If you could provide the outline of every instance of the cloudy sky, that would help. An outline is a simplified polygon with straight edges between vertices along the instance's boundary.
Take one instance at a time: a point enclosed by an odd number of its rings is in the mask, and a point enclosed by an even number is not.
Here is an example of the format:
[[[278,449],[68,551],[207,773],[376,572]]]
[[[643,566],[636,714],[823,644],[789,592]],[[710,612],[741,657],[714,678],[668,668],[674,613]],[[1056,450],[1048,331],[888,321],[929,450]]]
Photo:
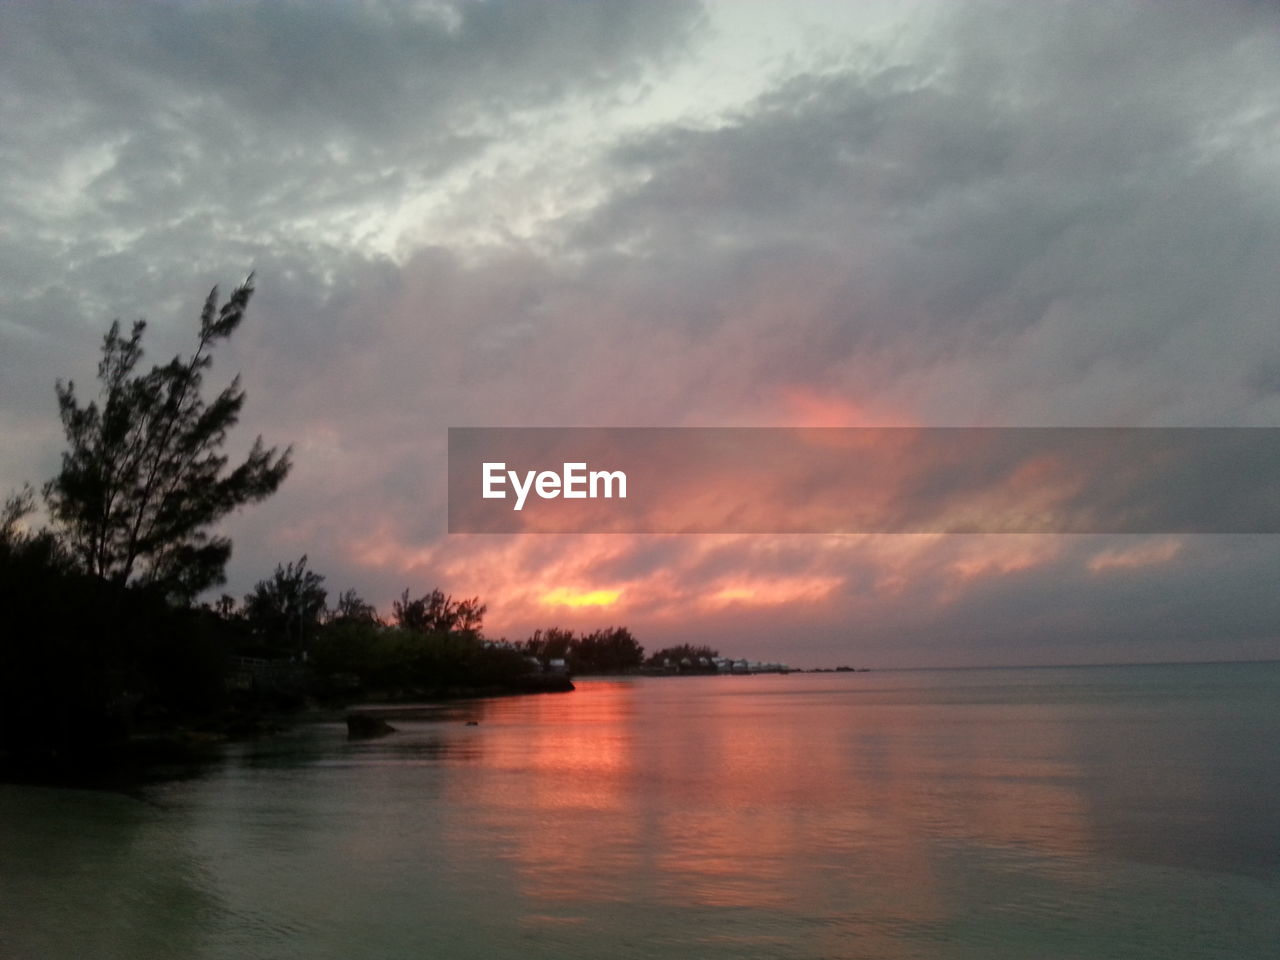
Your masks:
[[[147,318],[151,360],[190,350],[203,295],[257,270],[258,288],[245,325],[214,363],[214,384],[241,372],[248,399],[236,443],[294,444],[295,469],[278,494],[225,525],[236,546],[225,589],[240,596],[278,563],[306,553],[334,592],[353,585],[385,611],[404,587],[486,597],[489,633],[517,638],[536,626],[629,624],[649,649],[684,640],[798,665],[960,665],[1280,657],[1280,537],[1273,535],[693,536],[445,534],[448,426],[1280,426],[1280,10],[1269,2],[797,3],[594,0],[590,2],[8,2],[0,15],[0,490],[50,478],[62,448],[53,381],[69,377],[90,393],[102,334],[113,318]]]

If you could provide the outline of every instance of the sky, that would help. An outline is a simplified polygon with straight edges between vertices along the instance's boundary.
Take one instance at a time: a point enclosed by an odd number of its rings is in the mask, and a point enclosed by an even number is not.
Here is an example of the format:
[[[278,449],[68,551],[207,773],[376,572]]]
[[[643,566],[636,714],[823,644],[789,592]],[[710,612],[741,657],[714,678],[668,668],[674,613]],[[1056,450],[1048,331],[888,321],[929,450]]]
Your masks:
[[[563,2],[0,2],[0,34],[0,491],[54,476],[63,446],[53,383],[67,378],[92,395],[100,339],[112,320],[146,318],[149,361],[189,352],[204,295],[257,274],[248,320],[214,360],[209,388],[240,374],[248,399],[230,448],[292,444],[295,469],[277,494],[224,522],[235,548],[223,590],[240,597],[278,564],[306,554],[332,593],[353,586],[385,612],[403,589],[485,598],[487,633],[517,640],[538,627],[628,625],[647,648],[705,642],[728,654],[808,666],[960,666],[1280,658],[1280,538],[1275,535],[798,535],[446,534],[448,427],[645,426],[1280,427],[1280,9],[1268,2],[685,2],[678,0]]]

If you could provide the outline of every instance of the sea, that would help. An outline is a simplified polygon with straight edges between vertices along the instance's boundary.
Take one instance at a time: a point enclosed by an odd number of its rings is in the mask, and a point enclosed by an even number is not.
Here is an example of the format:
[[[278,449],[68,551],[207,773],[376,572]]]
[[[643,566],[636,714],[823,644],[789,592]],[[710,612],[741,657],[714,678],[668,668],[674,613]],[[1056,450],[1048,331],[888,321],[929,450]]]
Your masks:
[[[1121,960],[1280,958],[1280,662],[578,680],[573,692],[450,703],[392,723],[398,731],[380,739],[351,741],[342,722],[305,722],[278,736],[223,746],[211,761],[120,792],[0,785],[0,956],[6,960],[211,958],[420,960],[424,958],[733,958]]]

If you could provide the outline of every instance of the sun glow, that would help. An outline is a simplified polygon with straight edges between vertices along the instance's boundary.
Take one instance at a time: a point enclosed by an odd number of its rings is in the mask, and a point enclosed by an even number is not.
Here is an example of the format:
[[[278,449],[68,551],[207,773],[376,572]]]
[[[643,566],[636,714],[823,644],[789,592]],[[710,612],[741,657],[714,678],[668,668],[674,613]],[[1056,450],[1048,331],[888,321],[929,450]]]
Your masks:
[[[574,608],[594,606],[608,606],[614,604],[621,595],[621,590],[595,590],[583,592],[578,592],[562,587],[549,591],[540,598],[541,603],[546,606],[566,606]]]

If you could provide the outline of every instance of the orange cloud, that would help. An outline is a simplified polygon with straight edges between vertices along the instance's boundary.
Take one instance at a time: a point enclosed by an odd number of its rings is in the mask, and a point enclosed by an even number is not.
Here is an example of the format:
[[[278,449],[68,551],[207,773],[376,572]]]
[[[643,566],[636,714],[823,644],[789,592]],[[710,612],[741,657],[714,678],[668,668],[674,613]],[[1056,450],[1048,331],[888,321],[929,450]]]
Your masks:
[[[1091,572],[1096,573],[1114,569],[1124,569],[1156,565],[1169,562],[1181,552],[1183,544],[1179,539],[1165,539],[1147,543],[1126,549],[1112,549],[1100,552],[1090,559],[1087,566]]]
[[[950,563],[948,569],[957,580],[964,582],[987,577],[995,577],[1018,573],[1047,563],[1058,557],[1062,543],[1051,535],[1027,535],[1011,538],[993,535],[973,541],[971,549]]]
[[[844,580],[836,576],[802,576],[781,578],[763,578],[732,581],[708,594],[702,601],[704,606],[718,608],[733,605],[756,606],[779,606],[802,601],[814,602],[826,597]]]

